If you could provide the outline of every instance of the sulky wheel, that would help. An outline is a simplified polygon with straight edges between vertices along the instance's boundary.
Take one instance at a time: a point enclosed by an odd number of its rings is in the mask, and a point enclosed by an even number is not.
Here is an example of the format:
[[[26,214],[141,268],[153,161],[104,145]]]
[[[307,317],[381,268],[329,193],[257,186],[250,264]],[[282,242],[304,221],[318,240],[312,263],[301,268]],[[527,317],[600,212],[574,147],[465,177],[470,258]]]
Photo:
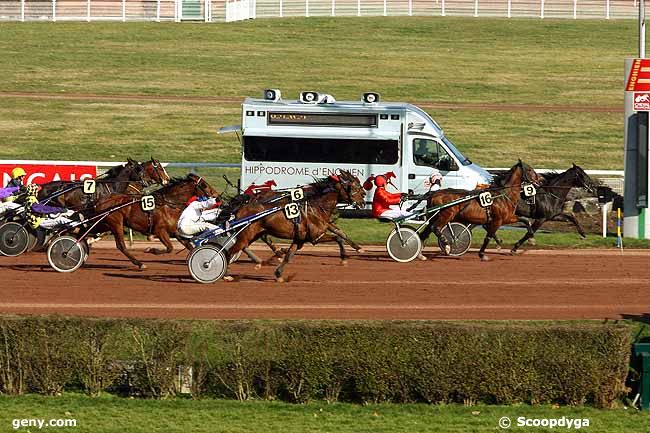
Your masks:
[[[409,262],[418,257],[422,249],[422,242],[417,232],[413,229],[409,227],[401,227],[398,229],[396,228],[392,230],[387,239],[386,246],[389,256],[394,260],[400,262]]]
[[[85,261],[87,257],[87,251],[84,247],[83,242],[78,242],[77,239],[71,236],[62,236],[53,240],[50,244],[47,250],[47,256],[50,266],[58,272],[72,272],[79,268]]]
[[[2,255],[14,257],[19,255],[25,252],[29,245],[29,233],[21,224],[14,222],[9,222],[0,226],[0,252]]]
[[[472,239],[472,232],[466,225],[456,222],[450,222],[444,226],[441,230],[450,247],[449,256],[461,256],[469,250]],[[445,249],[442,240],[438,237],[438,244],[444,255],[445,253]]]
[[[192,251],[188,258],[188,266],[190,273],[195,280],[201,283],[212,283],[222,278],[226,273],[228,263],[224,252],[221,247],[208,244],[197,248]]]

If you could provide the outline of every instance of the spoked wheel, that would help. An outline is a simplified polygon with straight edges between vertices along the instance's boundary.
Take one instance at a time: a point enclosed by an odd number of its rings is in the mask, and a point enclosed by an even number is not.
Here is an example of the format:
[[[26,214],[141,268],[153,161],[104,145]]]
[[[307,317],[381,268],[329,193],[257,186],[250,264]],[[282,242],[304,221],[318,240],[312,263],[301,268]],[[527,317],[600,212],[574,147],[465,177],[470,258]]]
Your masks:
[[[0,226],[0,253],[3,255],[13,257],[17,256],[25,252],[29,245],[29,234],[25,227],[18,223],[14,222],[9,222]]]
[[[441,229],[441,232],[449,244],[450,250],[448,254],[446,254],[443,242],[441,238],[438,238],[438,244],[443,254],[451,256],[461,256],[467,252],[471,246],[472,236],[471,230],[464,224],[456,222],[450,222]]]
[[[48,262],[52,268],[59,272],[72,272],[79,268],[84,263],[87,258],[87,250],[84,246],[84,242],[78,242],[77,239],[71,236],[61,236],[51,242],[47,250]]]
[[[409,227],[401,227],[398,229],[393,229],[389,235],[386,242],[386,246],[389,256],[394,260],[398,262],[408,262],[412,261],[419,256],[422,250],[422,242],[417,232],[413,229]]]
[[[213,245],[205,245],[197,248],[192,251],[188,258],[188,266],[190,273],[195,280],[201,283],[211,283],[217,281],[223,277],[227,270],[228,261],[224,252],[221,247]]]

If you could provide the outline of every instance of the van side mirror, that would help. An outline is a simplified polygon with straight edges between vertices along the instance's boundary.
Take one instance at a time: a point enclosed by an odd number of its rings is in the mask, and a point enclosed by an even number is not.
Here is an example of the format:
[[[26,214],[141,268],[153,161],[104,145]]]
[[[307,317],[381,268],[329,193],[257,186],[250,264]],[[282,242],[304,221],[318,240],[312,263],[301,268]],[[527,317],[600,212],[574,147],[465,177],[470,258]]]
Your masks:
[[[454,160],[449,157],[445,157],[445,158],[440,159],[438,163],[436,168],[439,170],[444,171],[458,171],[459,169],[458,165],[456,164]]]

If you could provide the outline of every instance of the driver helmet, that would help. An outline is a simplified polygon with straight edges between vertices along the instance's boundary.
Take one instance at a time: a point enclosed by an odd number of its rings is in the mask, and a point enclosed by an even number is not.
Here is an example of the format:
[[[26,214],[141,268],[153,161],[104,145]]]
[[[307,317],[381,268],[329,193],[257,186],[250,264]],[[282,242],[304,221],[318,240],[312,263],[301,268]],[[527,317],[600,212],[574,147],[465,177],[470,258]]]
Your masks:
[[[24,169],[20,167],[15,167],[11,172],[11,177],[12,179],[16,179],[23,176],[26,176],[26,173]]]
[[[374,181],[376,186],[379,187],[385,187],[386,185],[386,178],[382,175],[378,176],[374,179]]]

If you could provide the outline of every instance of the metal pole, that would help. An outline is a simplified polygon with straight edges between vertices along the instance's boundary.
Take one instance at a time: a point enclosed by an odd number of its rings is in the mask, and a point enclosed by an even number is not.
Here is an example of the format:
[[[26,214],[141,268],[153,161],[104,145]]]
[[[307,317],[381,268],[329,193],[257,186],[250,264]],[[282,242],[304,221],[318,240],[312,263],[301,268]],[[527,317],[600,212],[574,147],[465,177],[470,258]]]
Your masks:
[[[573,18],[576,19],[577,19],[577,0],[574,0],[573,3]]]
[[[445,0],[442,0],[441,7],[441,16],[446,16],[445,4]]]
[[[305,0],[305,16],[308,17],[309,17],[309,0]]]
[[[606,0],[606,19],[610,19],[610,0]]]
[[[361,0],[357,0],[357,16],[361,16]]]
[[[511,18],[512,15],[511,14],[512,0],[508,0],[507,5],[507,17],[510,18]]]
[[[331,11],[331,15],[333,18],[336,14],[335,11],[335,0],[332,0]]]
[[[25,20],[25,0],[21,0],[21,22],[24,22]]]
[[[91,8],[91,0],[88,0],[87,3],[87,22],[90,22]]]
[[[384,0],[383,5],[383,16],[387,16],[387,0]]]
[[[545,4],[544,0],[541,0],[540,5],[540,19],[542,19],[544,18],[544,14]]]
[[[409,0],[408,3],[408,15],[411,16],[412,16],[412,0]]]
[[[157,0],[156,9],[156,21],[159,22],[160,22],[160,14],[161,6],[160,1],[162,0]]]
[[[126,20],[126,0],[122,0],[122,21],[125,22]]]
[[[478,17],[478,10],[479,4],[479,0],[475,0],[474,9],[474,17]]]
[[[602,237],[605,238],[607,237],[608,222],[607,215],[608,217],[609,207],[610,203],[606,203],[601,206],[602,215]]]
[[[645,0],[640,0],[639,3],[639,58],[645,58]]]
[[[55,21],[56,21],[56,0],[52,0],[52,20]]]

